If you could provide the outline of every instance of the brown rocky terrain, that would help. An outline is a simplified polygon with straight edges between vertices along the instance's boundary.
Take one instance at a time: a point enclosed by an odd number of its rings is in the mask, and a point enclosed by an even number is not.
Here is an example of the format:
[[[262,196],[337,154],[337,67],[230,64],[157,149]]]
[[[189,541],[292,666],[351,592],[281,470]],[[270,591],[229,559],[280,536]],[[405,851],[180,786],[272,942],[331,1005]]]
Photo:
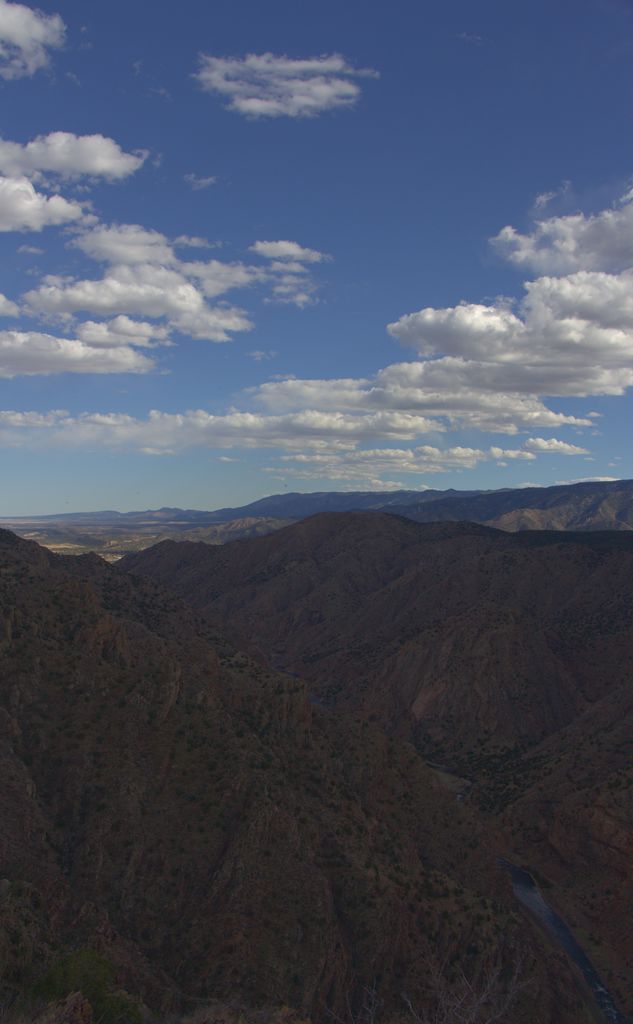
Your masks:
[[[362,716],[335,714],[311,702],[304,682],[257,665],[157,584],[116,571],[95,556],[60,557],[2,530],[0,546],[0,982],[3,1001],[58,997],[63,1001],[41,1012],[53,1022],[68,1003],[83,1021],[135,1020],[141,1003],[159,1015],[219,999],[237,1000],[248,1006],[289,1007],[315,1020],[360,1018],[367,991],[377,992],[385,1014],[402,1013],[404,991],[420,1009],[433,1004],[432,963],[449,979],[463,970],[474,979],[500,956],[507,963],[523,948],[525,988],[511,1011],[515,1024],[574,1024],[590,1019],[582,986],[561,955],[516,911],[507,880],[495,865],[496,842],[469,808],[454,801],[410,744],[389,737]]]
[[[398,504],[393,502],[389,510],[420,522],[449,521],[471,521],[510,531],[529,530],[608,530],[633,531],[633,482],[629,480],[587,482],[543,488],[529,487],[463,495],[459,492],[442,495],[431,502]]]
[[[120,566],[133,573],[142,573],[170,587],[245,650],[308,680],[323,702],[373,714],[396,731],[458,759],[471,752],[533,744],[558,731],[611,692],[628,683],[633,642],[633,539],[626,534],[506,534],[473,524],[418,524],[381,513],[319,515],[268,537],[215,548],[167,542],[124,560]]]
[[[586,947],[630,1010],[633,1000],[633,947],[630,924],[633,901],[633,686],[633,539],[628,533],[503,533],[472,524],[419,524],[379,513],[316,516],[271,536],[211,550],[195,545],[167,543],[125,560],[125,568],[167,584],[262,663],[282,666],[306,681],[324,705],[382,723],[394,735],[411,738],[431,763],[440,763],[470,783],[465,803],[487,822],[510,859],[534,868],[558,908],[576,925]]]

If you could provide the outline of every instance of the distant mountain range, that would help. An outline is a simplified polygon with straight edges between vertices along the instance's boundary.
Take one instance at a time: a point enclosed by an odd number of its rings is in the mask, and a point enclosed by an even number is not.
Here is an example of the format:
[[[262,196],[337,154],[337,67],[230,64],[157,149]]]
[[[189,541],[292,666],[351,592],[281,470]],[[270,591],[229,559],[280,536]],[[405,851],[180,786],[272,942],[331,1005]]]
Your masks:
[[[423,522],[444,521],[470,521],[513,532],[529,529],[571,530],[633,530],[633,480],[590,482],[542,488],[527,488],[481,491],[429,490],[425,491],[296,493],[273,495],[240,507],[229,507],[208,511],[173,508],[127,512],[107,511],[27,517],[0,520],[0,524],[61,553],[80,553],[95,551],[107,559],[114,560],[129,551],[140,550],[164,539],[200,540],[212,544],[269,533],[293,522],[323,512],[382,511]]]

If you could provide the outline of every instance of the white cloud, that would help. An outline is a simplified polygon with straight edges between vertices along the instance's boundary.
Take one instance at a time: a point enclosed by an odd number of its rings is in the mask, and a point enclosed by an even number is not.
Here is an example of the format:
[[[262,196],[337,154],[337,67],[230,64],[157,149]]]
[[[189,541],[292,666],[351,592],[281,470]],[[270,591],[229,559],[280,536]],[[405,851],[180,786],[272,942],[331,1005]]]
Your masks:
[[[377,437],[411,440],[427,429],[428,423],[424,418],[405,414],[383,412],[365,415],[349,415],[306,410],[298,413],[276,416],[234,411],[223,415],[213,415],[201,409],[178,414],[152,411],[145,420],[118,413],[86,413],[77,417],[61,414],[47,424],[50,443],[71,446],[93,445],[160,452],[173,452],[193,447],[224,448],[278,448],[334,452],[354,449],[361,443]],[[123,349],[93,351],[93,358],[100,359],[103,367],[106,355],[114,363]],[[11,443],[29,444],[29,431],[17,429]],[[83,372],[108,372],[103,369]]]
[[[39,231],[48,226],[57,226],[73,222],[81,221],[84,217],[84,211],[80,202],[70,201],[58,195],[46,196],[36,191],[32,183],[26,178],[12,178],[0,177],[0,231]]]
[[[551,411],[537,396],[511,392],[501,392],[489,387],[484,367],[478,378],[473,376],[471,366],[465,360],[440,359],[421,362],[391,364],[372,378],[360,378],[311,380],[291,379],[269,381],[252,390],[250,394],[267,408],[282,410],[309,408],[357,410],[389,409],[429,416],[429,430],[446,431],[446,421],[452,427],[466,427],[515,435],[519,429],[554,428],[564,425],[591,426],[591,420]]]
[[[184,180],[192,190],[197,191],[204,190],[217,183],[217,177],[213,176],[199,176],[192,172],[184,175]]]
[[[303,247],[296,242],[288,240],[278,240],[274,241],[257,241],[249,247],[251,251],[270,260],[291,261],[296,270],[300,268],[299,272],[304,270],[302,263],[315,263],[331,259],[328,255],[313,249]]]
[[[534,452],[520,449],[504,449],[493,445],[489,450],[491,457],[497,460],[506,460],[525,460],[532,461],[536,459]]]
[[[157,231],[145,229],[139,225],[129,224],[114,225],[109,226],[99,225],[75,238],[71,244],[80,249],[94,260],[117,264],[154,263],[170,264],[176,262],[176,258],[166,237]]]
[[[10,177],[25,177],[37,179],[44,173],[51,173],[69,180],[84,176],[104,178],[111,181],[119,180],[129,176],[139,169],[148,155],[146,150],[126,154],[114,140],[99,134],[80,136],[58,130],[47,135],[42,135],[24,145],[0,139],[0,171]]]
[[[581,271],[564,277],[543,277],[526,284],[528,299],[526,305],[533,317],[538,316],[539,323],[548,318],[554,318],[558,321],[572,321],[581,325],[593,325],[616,332],[633,330],[633,270],[629,269],[617,274]],[[629,339],[614,333],[613,342],[619,338],[625,350],[630,346]]]
[[[166,236],[159,232],[131,224],[97,225],[74,237],[69,244],[80,249],[94,260],[111,264],[101,280],[77,280],[52,276],[45,278],[39,288],[28,293],[28,301],[34,311],[67,315],[80,310],[107,315],[118,313],[149,316],[175,316],[177,311],[180,318],[174,325],[181,330],[193,330],[194,336],[226,341],[228,330],[244,330],[251,326],[244,313],[235,309],[230,310],[230,321],[234,326],[228,327],[227,312],[205,306],[205,299],[216,299],[230,290],[261,284],[270,287],[270,301],[289,303],[301,307],[313,302],[317,286],[305,266],[292,259],[278,259],[266,266],[254,266],[237,261],[225,262],[216,259],[185,261],[178,258]],[[301,253],[305,259],[315,262],[324,255],[289,242],[261,244],[289,246],[288,257]],[[203,239],[180,235],[175,244],[198,248],[209,244]],[[217,323],[226,325],[218,331]],[[186,322],[181,316],[187,312]]]
[[[318,285],[310,278],[299,278],[295,275],[283,275],[274,282],[272,289],[272,297],[266,301],[294,305],[299,308],[314,304],[316,300],[315,295]]]
[[[65,39],[65,25],[59,14],[48,15],[21,4],[0,0],[0,77],[9,80],[31,75],[49,64],[49,49],[61,48]]]
[[[316,287],[309,275],[302,275],[300,288],[296,283],[298,274],[281,275],[267,267],[215,260],[180,261],[165,234],[133,224],[96,224],[74,236],[68,244],[83,251],[89,258],[108,264],[101,278],[87,279],[46,275],[38,286],[25,294],[25,311],[33,315],[58,318],[63,323],[70,323],[77,314],[89,314],[94,317],[115,318],[106,324],[91,320],[77,327],[78,337],[101,347],[115,347],[131,338],[134,345],[147,347],[168,342],[168,331],[177,331],[193,338],[221,342],[228,341],[233,333],[251,329],[253,323],[243,310],[220,301],[211,306],[210,300],[219,300],[231,289],[252,287],[257,284],[268,286],[273,300],[304,304],[311,300]],[[198,249],[208,244],[203,238],[181,236],[175,242]],[[164,325],[152,327],[146,321],[131,320],[131,316],[164,321]]]
[[[604,210],[594,215],[576,214],[539,220],[530,234],[522,234],[508,224],[490,242],[501,256],[517,266],[531,269],[539,273],[563,274],[580,270],[618,271],[633,265],[633,192],[629,192],[614,208]]]
[[[423,445],[410,448],[377,448],[365,449],[357,448],[340,452],[326,451],[292,453],[280,456],[280,462],[292,468],[292,477],[302,479],[317,479],[321,478],[359,483],[364,481],[367,486],[372,486],[385,473],[397,473],[409,475],[432,474],[473,469],[483,461],[505,459],[533,461],[538,457],[530,450],[525,450],[530,442],[526,442],[524,449],[504,449],[493,446],[487,451],[475,448],[460,446],[441,448],[431,445]],[[553,451],[558,450],[565,454],[580,454],[583,450],[567,451],[575,446],[567,446],[560,442],[552,442],[551,446],[539,450]],[[278,467],[271,467],[270,472],[278,472]],[[536,443],[543,439],[530,439]],[[555,449],[553,445],[561,446]]]
[[[7,298],[4,294],[0,293],[0,317],[13,317],[18,315],[19,311],[17,304]]]
[[[64,318],[81,311],[108,317],[120,314],[156,318],[165,317],[171,327],[195,338],[217,341],[227,341],[231,332],[248,330],[253,325],[242,310],[228,306],[210,307],[199,289],[177,270],[151,263],[133,263],[128,265],[118,264],[109,268],[101,279],[68,280],[52,276],[46,277],[38,288],[26,293],[24,298],[33,312],[58,315]]]
[[[66,321],[78,312],[107,317],[119,315],[166,319],[169,327],[195,338],[227,342],[231,333],[250,329],[253,323],[243,310],[220,302],[211,306],[208,300],[218,300],[230,290],[248,288],[259,284],[269,288],[271,298],[264,301],[280,301],[301,306],[313,301],[316,284],[301,264],[301,274],[294,272],[295,261],[273,261],[288,273],[266,266],[250,265],[239,261],[225,262],[216,259],[186,261],[178,258],[168,238],[160,232],[135,224],[97,224],[76,232],[68,244],[107,266],[101,278],[85,279],[47,275],[36,288],[25,294],[26,310],[37,315],[56,316]],[[204,238],[179,235],[174,244],[196,249],[210,245]],[[314,260],[312,251],[296,246]]]
[[[526,296],[515,313],[503,304],[488,306],[464,303],[456,307],[441,309],[427,308],[405,316],[389,326],[389,332],[401,342],[415,348],[423,357],[441,356],[426,363],[429,375],[437,377],[444,370],[460,381],[488,391],[533,393],[542,395],[579,396],[622,393],[633,384],[633,274],[627,271],[620,275],[579,273],[566,278],[541,278],[526,285]]]
[[[554,438],[548,439],[537,438],[530,438],[525,441],[524,446],[527,451],[538,453],[549,453],[576,456],[577,455],[587,455],[589,450]]]
[[[42,255],[45,251],[41,248],[36,246],[24,244],[18,247],[17,252],[21,254]]]
[[[314,264],[332,259],[329,255],[303,246],[294,241],[287,240],[265,241],[260,240],[250,246],[250,251],[269,260],[270,270],[275,276],[272,286],[272,295],[270,301],[282,304],[293,304],[299,308],[303,308],[314,303],[318,287],[305,264]]]
[[[115,348],[95,348],[77,339],[60,338],[48,334],[30,331],[0,331],[0,378],[12,378],[18,376],[47,375],[63,373],[144,373],[153,369],[154,363],[145,356],[135,351],[133,347],[122,345]]]
[[[151,348],[161,346],[170,345],[168,328],[144,321],[134,320],[124,315],[120,315],[109,321],[85,321],[77,326],[76,332],[78,339],[95,348],[108,348],[132,345],[136,347]]]
[[[217,94],[227,99],[229,109],[253,118],[286,116],[293,117],[313,117],[329,110],[353,106],[360,98],[360,88],[353,79],[360,77],[377,77],[377,72],[367,69],[356,69],[339,54],[326,55],[307,59],[297,59],[265,53],[260,55],[249,54],[242,58],[225,58],[202,55],[200,69],[195,76],[203,89]]]
[[[442,449],[428,444],[411,448],[386,448],[356,449],[349,451],[288,454],[280,457],[280,462],[292,465],[292,475],[301,479],[324,478],[335,480],[378,480],[383,473],[421,474],[445,472],[464,469],[471,469],[487,457],[483,450],[459,446]]]
[[[198,280],[205,295],[210,298],[214,298],[234,288],[248,287],[257,282],[263,282],[267,280],[267,275],[259,268],[247,265],[240,262],[225,263],[217,260],[195,261],[179,264],[182,272]]]
[[[450,308],[428,307],[404,316],[387,327],[392,337],[416,350],[418,360],[391,364],[370,378],[309,380],[292,378],[271,380],[249,391],[251,398],[270,411],[292,414],[306,408],[333,414],[369,415],[379,411],[423,416],[427,421],[427,432],[468,429],[516,435],[520,431],[530,432],[527,440],[515,449],[493,446],[479,456],[467,456],[463,464],[468,467],[470,458],[491,458],[504,465],[511,460],[532,461],[545,454],[590,457],[587,448],[560,439],[534,436],[534,430],[592,426],[593,415],[571,415],[549,408],[545,398],[620,394],[633,385],[633,268],[626,267],[615,273],[603,269],[575,271],[564,276],[544,276],[525,284],[525,296],[519,303],[503,298],[489,304],[465,302]],[[298,455],[291,460],[294,466],[303,465],[303,472],[345,478],[369,458],[355,450],[353,457],[331,452],[309,453],[305,462]],[[398,473],[416,472],[431,461],[430,473],[447,463],[428,448],[398,454]],[[284,252],[267,253],[279,268],[280,282],[297,254],[288,249]],[[595,231],[588,231],[582,241],[579,232],[574,259],[579,262],[585,244],[594,255],[599,249]],[[395,455],[380,455],[376,472],[383,473]],[[594,218],[600,230],[612,227],[610,217],[599,215]]]

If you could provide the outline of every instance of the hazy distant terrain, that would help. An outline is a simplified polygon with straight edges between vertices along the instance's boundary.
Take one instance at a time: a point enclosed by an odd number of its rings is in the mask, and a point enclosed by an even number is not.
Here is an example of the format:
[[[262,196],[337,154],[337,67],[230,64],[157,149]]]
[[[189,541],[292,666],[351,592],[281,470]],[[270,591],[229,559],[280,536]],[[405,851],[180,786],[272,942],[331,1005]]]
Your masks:
[[[93,551],[109,561],[115,561],[126,553],[141,550],[165,539],[191,540],[214,544],[267,534],[293,522],[321,512],[384,511],[422,522],[447,521],[471,521],[510,531],[538,529],[559,530],[633,530],[633,481],[613,481],[538,488],[506,489],[498,491],[465,491],[323,492],[273,495],[241,507],[206,511],[171,508],[124,513],[113,511],[65,514],[0,520],[0,524],[59,553],[78,554]]]
[[[89,516],[80,514],[13,520],[0,520],[0,525],[13,530],[24,539],[33,540],[60,554],[78,555],[93,552],[108,561],[116,561],[126,553],[137,551],[166,539],[187,539],[213,544],[222,544],[229,540],[264,535],[292,522],[284,519],[248,517],[236,518],[226,522],[208,523],[208,514],[178,510],[169,510],[170,515],[165,517],[161,510],[126,514],[99,513]]]

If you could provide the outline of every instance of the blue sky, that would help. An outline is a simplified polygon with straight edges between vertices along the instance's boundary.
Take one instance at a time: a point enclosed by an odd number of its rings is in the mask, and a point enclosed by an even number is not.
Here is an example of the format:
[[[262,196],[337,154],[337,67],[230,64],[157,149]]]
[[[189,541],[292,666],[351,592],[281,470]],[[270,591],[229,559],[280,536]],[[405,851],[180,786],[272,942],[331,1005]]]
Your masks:
[[[250,0],[88,4],[64,0],[32,6],[0,0],[0,515],[172,505],[202,508],[241,503],[282,490],[499,487],[633,476],[631,445],[633,366],[633,157],[631,152],[633,3],[623,0],[512,4],[504,0],[293,2]]]

